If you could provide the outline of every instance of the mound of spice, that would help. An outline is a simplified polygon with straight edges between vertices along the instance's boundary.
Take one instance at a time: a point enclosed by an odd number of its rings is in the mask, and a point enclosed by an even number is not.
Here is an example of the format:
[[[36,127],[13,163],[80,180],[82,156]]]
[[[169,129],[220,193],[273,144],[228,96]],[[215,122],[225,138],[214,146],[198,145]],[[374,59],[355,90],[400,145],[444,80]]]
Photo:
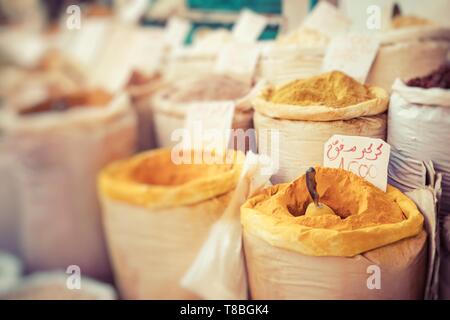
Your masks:
[[[368,87],[364,85],[347,75],[339,71],[334,71],[307,79],[293,81],[277,89],[268,92],[267,100],[277,104],[286,104],[302,106],[321,105],[337,108],[340,108],[360,103],[374,98]]]
[[[36,114],[44,112],[53,112],[64,111],[75,108],[79,108],[100,107],[104,106],[109,103],[112,98],[110,94],[105,91],[101,89],[95,89],[88,91],[80,91],[70,94],[62,96],[55,96],[35,105],[30,108],[26,108],[22,109],[20,113],[23,115],[27,115]]]
[[[442,66],[428,75],[421,77],[413,78],[406,82],[408,86],[424,88],[426,89],[431,88],[435,88],[450,89],[450,64]]]
[[[427,19],[421,18],[416,16],[402,15],[398,15],[391,20],[391,24],[392,28],[396,29],[403,28],[411,27],[428,25],[432,25],[434,23],[433,22]]]
[[[214,101],[235,100],[243,97],[250,91],[251,87],[248,83],[227,75],[210,74],[199,78],[187,83],[184,83],[177,92],[170,97],[170,100],[181,103],[187,103],[197,101]]]

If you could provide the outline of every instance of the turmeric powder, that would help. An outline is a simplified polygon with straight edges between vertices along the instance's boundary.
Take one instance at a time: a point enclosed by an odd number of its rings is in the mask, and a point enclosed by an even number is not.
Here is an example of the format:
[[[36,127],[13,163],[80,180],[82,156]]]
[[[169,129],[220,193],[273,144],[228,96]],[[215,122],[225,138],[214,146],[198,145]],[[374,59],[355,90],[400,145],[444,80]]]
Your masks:
[[[434,23],[433,22],[427,19],[422,18],[414,16],[398,16],[394,18],[393,18],[391,22],[391,24],[392,28],[397,29],[401,28],[414,27],[427,25],[431,25]]]
[[[286,104],[303,106],[318,105],[322,105],[330,107],[339,108],[357,104],[374,98],[368,87],[358,82],[354,79],[339,71],[334,71],[307,79],[294,81],[287,84],[278,89],[267,92],[267,100],[279,104]]]

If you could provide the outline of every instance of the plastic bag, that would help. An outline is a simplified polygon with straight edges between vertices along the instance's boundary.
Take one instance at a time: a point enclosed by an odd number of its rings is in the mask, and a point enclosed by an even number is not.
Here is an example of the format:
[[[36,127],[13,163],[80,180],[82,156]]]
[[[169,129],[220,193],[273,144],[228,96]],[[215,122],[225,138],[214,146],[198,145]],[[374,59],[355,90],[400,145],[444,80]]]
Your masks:
[[[195,292],[202,298],[207,299],[242,300],[247,298],[247,288],[246,273],[242,247],[242,229],[240,221],[240,207],[248,197],[256,192],[267,183],[271,174],[266,171],[264,175],[261,170],[261,161],[259,157],[249,151],[240,180],[227,208],[222,216],[212,227],[207,238],[193,263],[181,281],[182,286]]]

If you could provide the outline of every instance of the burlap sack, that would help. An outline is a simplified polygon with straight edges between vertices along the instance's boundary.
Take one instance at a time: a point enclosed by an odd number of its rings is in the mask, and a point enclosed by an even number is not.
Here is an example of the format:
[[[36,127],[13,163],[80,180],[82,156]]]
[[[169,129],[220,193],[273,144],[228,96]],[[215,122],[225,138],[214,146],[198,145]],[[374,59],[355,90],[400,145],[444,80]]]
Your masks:
[[[195,299],[199,297],[194,293],[181,287],[180,283],[181,279],[195,259],[213,224],[222,214],[226,208],[239,178],[244,155],[236,152],[235,163],[228,165],[183,164],[177,165],[172,162],[170,149],[160,149],[138,155],[130,159],[112,164],[104,169],[99,178],[99,189],[102,201],[104,226],[111,258],[121,297],[127,299]],[[147,177],[138,177],[138,170],[147,173]]]
[[[332,135],[336,134],[362,136],[385,139],[386,133],[386,117],[383,113],[387,108],[387,95],[382,89],[376,88],[372,89],[377,98],[357,105],[337,109],[324,106],[300,106],[273,104],[264,98],[265,91],[271,87],[267,87],[253,102],[255,110],[254,123],[257,134],[258,152],[272,157],[274,161],[279,163],[279,171],[270,179],[274,183],[278,183],[291,181],[311,166],[323,163],[323,145]],[[279,135],[273,135],[278,131]]]
[[[366,83],[384,88],[385,90],[390,91],[393,83],[396,78],[407,79],[426,75],[436,69],[446,61],[450,48],[450,29],[433,26],[422,26],[388,31],[381,36],[381,45],[377,55],[369,73]]]
[[[136,122],[135,116],[129,105],[128,98],[120,94],[106,106],[93,108],[77,108],[63,112],[51,112],[34,115],[21,115],[11,112],[7,121],[16,168],[21,211],[19,233],[22,254],[28,270],[40,270],[60,268],[64,269],[74,264],[80,267],[84,275],[105,278],[110,276],[109,265],[100,220],[99,207],[96,191],[96,174],[108,162],[133,154],[135,148]]]
[[[356,175],[338,169],[316,168],[317,189],[321,199],[342,214],[348,215],[344,218],[326,216],[306,217],[298,213],[311,201],[309,195],[300,192],[306,189],[304,176],[289,184],[280,184],[267,189],[247,201],[241,208],[241,220],[244,230],[244,244],[251,294],[253,299],[422,299],[424,294],[427,256],[426,234],[423,230],[423,217],[413,202],[398,190],[389,185],[385,197],[380,198],[382,192]],[[389,216],[400,213],[405,219],[382,223]],[[314,223],[327,223],[328,227],[314,227]],[[372,281],[375,275],[380,276],[378,284]],[[345,194],[336,192],[336,188],[346,190]]]

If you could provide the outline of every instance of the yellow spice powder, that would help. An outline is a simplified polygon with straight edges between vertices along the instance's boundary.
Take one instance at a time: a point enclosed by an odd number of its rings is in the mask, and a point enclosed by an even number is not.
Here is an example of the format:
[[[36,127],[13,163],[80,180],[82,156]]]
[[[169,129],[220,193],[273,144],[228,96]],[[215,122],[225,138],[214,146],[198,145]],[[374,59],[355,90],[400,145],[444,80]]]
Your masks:
[[[392,28],[396,29],[410,27],[416,26],[431,25],[433,24],[433,22],[427,19],[422,18],[414,16],[398,16],[394,18],[393,18],[391,22]]]
[[[330,107],[339,108],[357,104],[374,98],[367,87],[344,73],[337,71],[333,71],[318,76],[307,79],[293,81],[277,89],[268,92],[266,98],[273,103],[282,104],[286,104],[303,106],[316,105],[322,105]]]

